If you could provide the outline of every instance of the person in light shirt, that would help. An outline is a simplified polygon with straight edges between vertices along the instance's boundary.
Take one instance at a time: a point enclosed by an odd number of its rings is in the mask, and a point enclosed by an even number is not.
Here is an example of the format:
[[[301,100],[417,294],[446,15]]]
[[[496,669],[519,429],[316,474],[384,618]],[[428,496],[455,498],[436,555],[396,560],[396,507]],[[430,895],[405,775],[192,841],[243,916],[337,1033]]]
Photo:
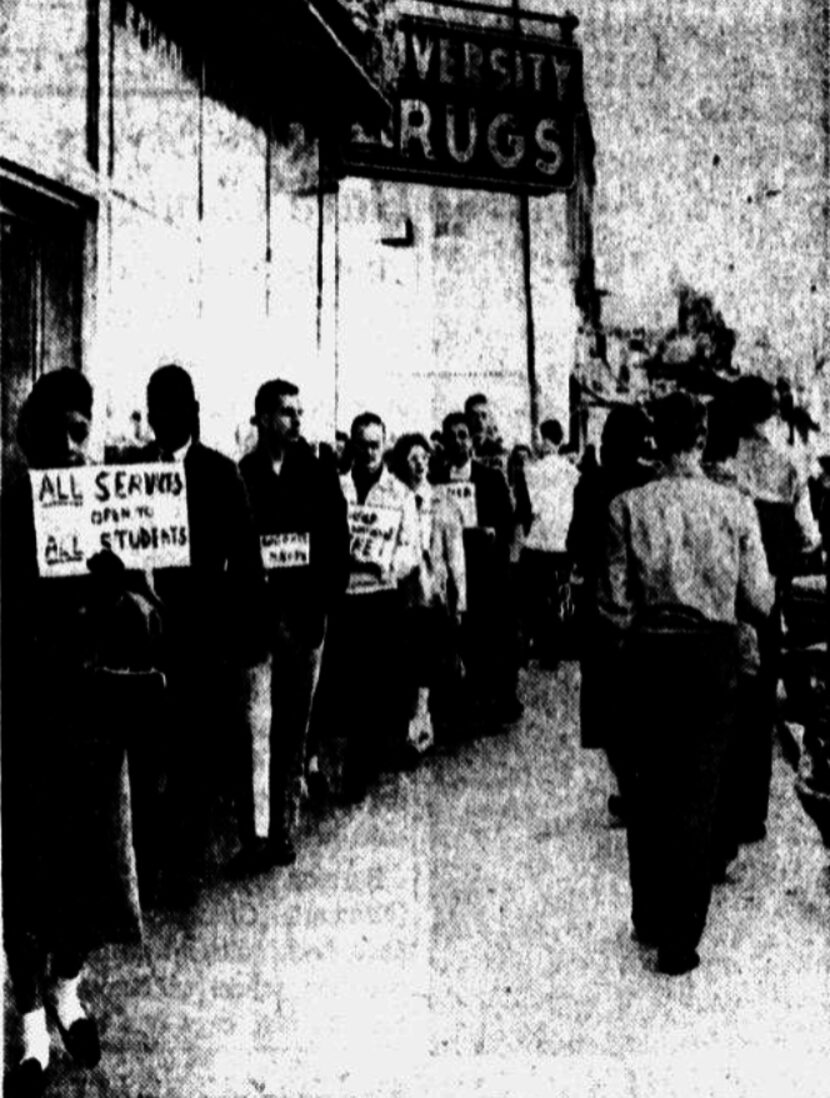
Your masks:
[[[532,520],[524,545],[521,561],[525,610],[531,641],[543,666],[551,668],[558,666],[560,638],[558,626],[561,619],[561,593],[570,573],[570,558],[567,552],[567,540],[573,514],[574,492],[579,479],[579,472],[559,451],[563,438],[563,428],[557,420],[547,420],[540,425],[543,453],[539,460],[525,464],[524,474],[530,501]]]
[[[347,801],[360,801],[385,761],[398,762],[407,742],[408,707],[403,670],[404,608],[408,593],[416,583],[421,559],[420,534],[414,493],[385,467],[386,428],[380,417],[369,411],[355,417],[350,434],[353,459],[350,471],[339,479],[349,511],[351,554],[348,588],[340,612],[333,616],[324,712],[330,735],[345,741],[343,795]]]
[[[812,510],[807,480],[798,464],[791,456],[775,446],[773,440],[777,426],[775,390],[764,378],[752,376],[738,379],[734,384],[734,400],[742,415],[742,434],[735,463],[738,483],[749,493],[759,507],[765,540],[775,571],[779,555],[786,559],[798,554],[814,551],[821,541],[820,529]],[[788,511],[787,532],[783,534],[786,543],[778,546],[778,522],[773,518],[768,524],[767,514],[773,515],[778,507]]]
[[[466,568],[463,538],[463,516],[457,501],[429,483],[430,448],[423,434],[402,435],[396,442],[392,457],[392,467],[398,477],[413,491],[418,512],[421,554],[417,582],[412,591],[407,614],[406,636],[410,657],[407,661],[413,684],[414,710],[410,723],[410,739],[417,747],[430,744],[438,725],[443,735],[451,735],[455,702],[452,679],[459,660],[460,625],[466,606]]]
[[[704,408],[687,394],[676,393],[660,401],[654,409],[654,435],[663,464],[662,474],[650,483],[619,495],[610,505],[603,562],[598,583],[598,610],[620,641],[625,669],[620,703],[632,764],[628,826],[628,843],[634,932],[641,944],[657,946],[657,970],[674,976],[692,970],[699,962],[697,947],[703,934],[717,863],[720,788],[734,735],[740,644],[739,619],[762,624],[772,607],[773,589],[753,504],[739,489],[707,480],[700,463],[706,435]]]

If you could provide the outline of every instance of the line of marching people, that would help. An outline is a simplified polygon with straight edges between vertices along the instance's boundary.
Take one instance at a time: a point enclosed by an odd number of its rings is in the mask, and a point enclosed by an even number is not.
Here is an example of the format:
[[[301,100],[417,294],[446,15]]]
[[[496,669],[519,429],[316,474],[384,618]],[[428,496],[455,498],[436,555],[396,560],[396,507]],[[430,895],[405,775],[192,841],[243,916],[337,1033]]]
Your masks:
[[[405,434],[388,454],[385,424],[370,411],[356,417],[349,436],[349,469],[341,475],[334,452],[316,451],[302,437],[302,405],[298,387],[277,378],[259,388],[252,408],[258,443],[238,464],[200,441],[199,405],[190,374],[175,364],[154,371],[147,386],[147,418],[153,441],[107,456],[117,464],[175,462],[183,467],[188,519],[189,565],[132,571],[109,549],[88,558],[86,573],[58,578],[39,575],[32,481],[25,474],[4,488],[2,500],[3,852],[4,940],[14,1001],[21,1016],[19,1045],[6,1080],[7,1093],[40,1094],[48,1081],[52,1024],[75,1063],[93,1067],[101,1056],[99,1030],[77,994],[85,959],[101,943],[139,938],[143,906],[188,907],[211,869],[218,830],[235,820],[237,852],[225,869],[237,877],[292,863],[303,794],[323,782],[327,759],[341,759],[329,791],[341,800],[359,801],[383,767],[409,765],[434,738],[506,728],[521,715],[510,559],[518,511],[503,473],[473,458],[485,410],[453,413],[444,420],[440,460],[423,435]],[[87,463],[93,410],[93,389],[80,372],[60,369],[38,379],[19,416],[17,438],[30,470],[67,470]],[[265,690],[271,713],[268,834],[256,833],[252,716]]]

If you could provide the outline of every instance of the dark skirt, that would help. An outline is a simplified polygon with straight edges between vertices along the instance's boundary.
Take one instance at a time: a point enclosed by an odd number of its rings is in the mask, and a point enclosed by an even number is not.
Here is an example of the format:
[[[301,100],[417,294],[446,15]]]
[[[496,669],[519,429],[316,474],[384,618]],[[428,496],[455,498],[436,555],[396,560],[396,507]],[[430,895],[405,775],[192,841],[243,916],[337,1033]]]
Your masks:
[[[130,726],[129,701],[123,695],[123,686],[78,669],[72,674],[44,676],[41,691],[32,691],[25,705],[20,697],[4,707],[3,800],[3,901],[5,938],[9,949],[22,937],[36,940],[43,950],[68,949],[86,952],[108,942],[137,940],[142,932],[133,846],[125,730]]]

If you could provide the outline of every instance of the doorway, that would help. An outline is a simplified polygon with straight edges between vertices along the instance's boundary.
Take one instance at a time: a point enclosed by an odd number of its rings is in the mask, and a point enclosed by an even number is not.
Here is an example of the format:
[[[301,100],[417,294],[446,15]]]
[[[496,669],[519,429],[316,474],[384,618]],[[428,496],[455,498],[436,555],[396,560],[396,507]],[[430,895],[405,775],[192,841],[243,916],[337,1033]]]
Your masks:
[[[20,467],[22,460],[16,441],[16,428],[19,411],[39,374],[64,367],[81,369],[84,296],[84,245],[89,217],[81,205],[0,175],[0,377],[2,392],[2,472],[4,479]]]

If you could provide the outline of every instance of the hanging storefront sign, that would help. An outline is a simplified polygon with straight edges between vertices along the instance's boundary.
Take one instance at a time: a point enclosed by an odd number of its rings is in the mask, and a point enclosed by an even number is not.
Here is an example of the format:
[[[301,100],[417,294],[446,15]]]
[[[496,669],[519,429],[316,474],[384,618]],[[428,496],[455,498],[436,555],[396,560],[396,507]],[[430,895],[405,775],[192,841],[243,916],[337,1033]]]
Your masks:
[[[370,135],[356,126],[343,156],[346,173],[473,187],[546,192],[568,189],[574,180],[574,118],[582,106],[582,59],[580,49],[540,37],[404,16],[387,42],[384,65],[386,92],[394,107],[388,131]]]

